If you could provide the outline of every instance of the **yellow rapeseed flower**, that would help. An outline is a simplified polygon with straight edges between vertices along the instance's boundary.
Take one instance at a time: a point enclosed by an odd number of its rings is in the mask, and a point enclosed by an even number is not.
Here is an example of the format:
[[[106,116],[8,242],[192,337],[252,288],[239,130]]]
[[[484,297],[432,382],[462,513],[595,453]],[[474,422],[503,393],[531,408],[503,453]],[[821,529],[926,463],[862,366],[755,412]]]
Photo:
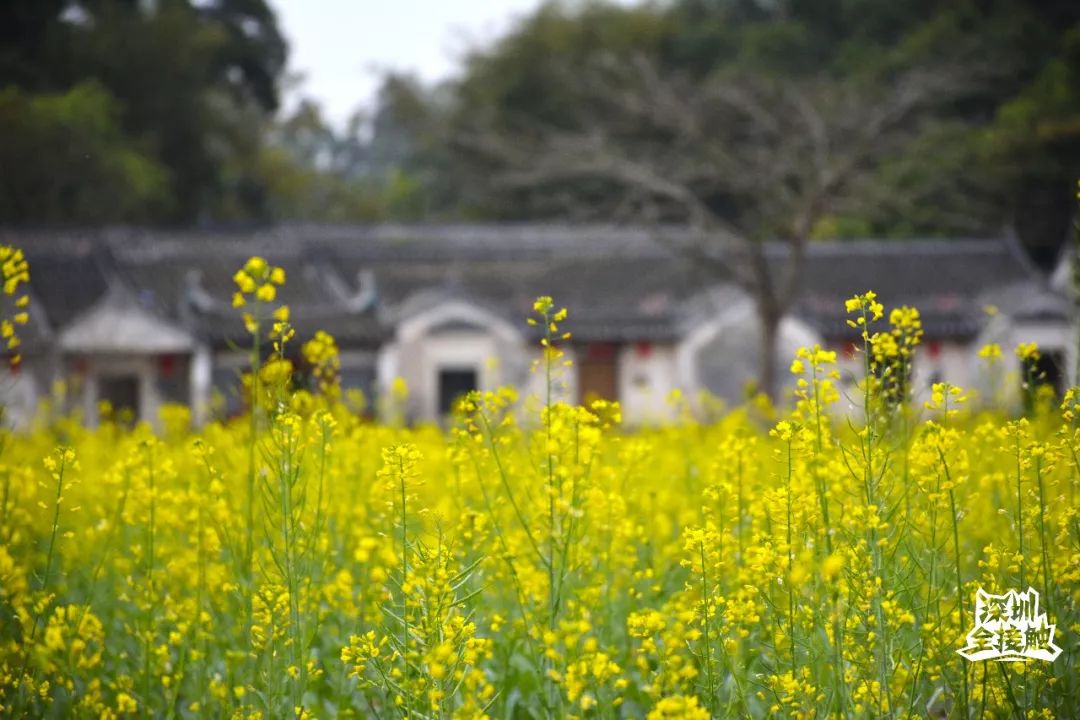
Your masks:
[[[269,283],[266,283],[259,286],[256,291],[255,295],[257,300],[264,302],[272,302],[276,297],[276,289],[274,285]]]
[[[1041,358],[1037,344],[1033,342],[1029,342],[1027,343],[1020,343],[1016,346],[1015,353],[1018,358],[1025,362],[1034,362]]]

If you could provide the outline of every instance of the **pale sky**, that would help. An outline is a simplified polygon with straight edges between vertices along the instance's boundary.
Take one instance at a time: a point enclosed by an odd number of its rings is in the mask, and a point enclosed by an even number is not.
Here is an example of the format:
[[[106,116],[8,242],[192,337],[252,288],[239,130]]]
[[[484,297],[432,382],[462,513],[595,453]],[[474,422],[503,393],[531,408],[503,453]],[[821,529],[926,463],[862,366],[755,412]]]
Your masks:
[[[379,70],[406,70],[415,72],[423,81],[432,82],[452,75],[468,48],[490,42],[511,26],[514,19],[528,13],[540,5],[540,0],[269,0],[278,15],[279,24],[290,44],[289,71],[304,75],[303,85],[285,96],[286,107],[292,107],[299,95],[312,97],[321,103],[329,119],[340,126],[358,105],[372,100],[378,85]]]

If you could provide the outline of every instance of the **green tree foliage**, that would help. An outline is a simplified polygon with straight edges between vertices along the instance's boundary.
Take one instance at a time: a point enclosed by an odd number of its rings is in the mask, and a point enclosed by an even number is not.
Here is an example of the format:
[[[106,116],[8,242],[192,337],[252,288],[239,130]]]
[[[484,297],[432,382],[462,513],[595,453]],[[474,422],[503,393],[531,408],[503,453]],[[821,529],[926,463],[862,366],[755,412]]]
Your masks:
[[[994,121],[984,135],[984,145],[1003,186],[1013,190],[1010,206],[1015,212],[1021,234],[1028,239],[1033,256],[1045,264],[1056,255],[1058,239],[1067,236],[1075,207],[1074,186],[1080,166],[1080,25],[1074,25],[1061,40],[1061,53],[1048,59],[1038,70],[1032,79],[996,109]]]
[[[437,153],[428,125],[432,114],[427,96],[412,78],[389,75],[384,81],[372,116],[357,112],[341,130],[335,129],[323,116],[317,102],[305,101],[270,129],[268,145],[262,155],[261,175],[267,179],[269,204],[275,218],[339,222],[370,222],[388,220],[419,220],[429,216],[429,196],[437,190],[442,173],[437,170]]]
[[[72,150],[63,143],[44,142],[33,157],[19,153],[26,140],[21,134],[0,136],[0,156],[26,159],[41,166],[33,175],[49,187],[36,186],[33,191],[49,197],[47,214],[39,213],[43,206],[15,200],[31,192],[12,166],[3,167],[12,198],[0,200],[7,211],[2,220],[9,222],[69,222],[141,220],[164,222],[187,222],[216,218],[255,217],[265,213],[265,180],[258,176],[259,129],[278,104],[277,81],[284,67],[286,47],[265,0],[162,0],[154,4],[132,0],[86,0],[78,4],[48,0],[12,0],[0,7],[0,81],[12,98],[73,94],[70,104],[38,103],[33,111],[46,129],[85,124],[90,128],[72,140],[112,148],[117,156],[140,158],[154,172],[146,172],[133,202],[130,193],[102,194],[92,215],[75,198],[98,193],[95,188],[72,193],[70,186],[87,175],[64,175],[63,157]],[[94,160],[101,167],[117,165],[115,156]],[[88,114],[41,118],[51,111]],[[93,93],[72,90],[93,85]]]
[[[662,76],[679,76],[689,100],[718,77],[753,82],[766,95],[781,88],[817,87],[830,82],[875,92],[889,87],[912,68],[963,67],[970,73],[967,86],[903,129],[918,138],[875,158],[874,174],[815,223],[813,237],[997,234],[1013,227],[1040,263],[1052,264],[1075,212],[1071,188],[1080,159],[1080,4],[1072,0],[674,0],[626,5],[600,1],[546,3],[495,42],[470,53],[458,78],[432,89],[406,76],[388,75],[376,102],[344,128],[333,128],[310,103],[275,119],[286,48],[267,0],[8,0],[0,5],[0,83],[6,132],[0,139],[4,194],[0,222],[199,222],[272,218],[344,221],[439,219],[610,218],[628,209],[611,188],[584,177],[531,193],[504,184],[489,147],[494,137],[520,149],[552,129],[572,133],[606,123],[640,146],[693,155],[694,150],[669,144],[645,113],[612,116],[611,101],[636,61],[643,59]],[[746,211],[740,198],[716,198],[716,210]],[[600,94],[592,84],[599,75],[609,83]],[[92,176],[98,187],[81,187]]]
[[[507,192],[505,186],[484,181],[497,175],[482,145],[493,133],[523,139],[552,128],[573,131],[595,125],[602,108],[582,69],[592,66],[624,67],[640,56],[659,69],[690,79],[686,90],[719,74],[750,76],[790,86],[827,79],[885,88],[909,68],[964,67],[969,78],[963,93],[953,94],[920,123],[918,141],[879,161],[875,181],[866,183],[855,213],[840,207],[816,226],[814,235],[984,235],[1017,228],[1038,260],[1051,263],[1066,233],[1072,212],[1070,175],[1080,164],[1077,140],[1080,64],[1076,37],[1080,27],[1080,4],[1063,0],[1024,2],[1017,0],[888,3],[869,0],[682,0],[674,3],[626,7],[599,3],[546,5],[495,44],[474,53],[453,89],[454,103],[445,121],[447,146],[453,149],[457,210],[489,217],[530,218],[564,214],[583,203],[605,209],[605,189],[586,184],[536,194]],[[646,132],[641,142],[657,140]]]
[[[30,219],[46,223],[71,222],[146,221],[169,205],[167,173],[154,159],[131,147],[117,126],[117,102],[99,85],[89,81],[62,93],[32,95],[12,86],[0,92],[0,138],[18,138],[18,142],[0,142],[0,217],[7,219]]]

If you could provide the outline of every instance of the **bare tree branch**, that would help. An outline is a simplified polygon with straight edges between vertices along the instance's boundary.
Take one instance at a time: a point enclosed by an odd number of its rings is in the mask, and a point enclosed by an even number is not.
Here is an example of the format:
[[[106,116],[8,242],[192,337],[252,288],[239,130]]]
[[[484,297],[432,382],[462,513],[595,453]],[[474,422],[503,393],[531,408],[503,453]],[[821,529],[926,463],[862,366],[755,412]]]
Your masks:
[[[767,333],[773,333],[797,294],[808,242],[822,218],[852,200],[854,190],[874,173],[880,162],[919,135],[919,113],[957,94],[962,74],[955,69],[917,69],[898,76],[890,86],[868,86],[824,76],[782,79],[717,73],[698,79],[660,69],[653,60],[640,54],[621,64],[614,58],[566,74],[589,104],[563,128],[547,127],[524,118],[511,129],[482,128],[460,141],[495,167],[495,181],[503,191],[542,193],[580,183],[599,183],[610,188],[616,200],[603,210],[653,226],[655,240],[717,274],[736,282],[754,296]],[[673,222],[685,224],[687,232],[672,233],[659,230]],[[787,248],[782,257],[766,252],[767,247]],[[772,389],[773,369],[766,368],[766,389]],[[775,336],[765,342],[775,348]]]

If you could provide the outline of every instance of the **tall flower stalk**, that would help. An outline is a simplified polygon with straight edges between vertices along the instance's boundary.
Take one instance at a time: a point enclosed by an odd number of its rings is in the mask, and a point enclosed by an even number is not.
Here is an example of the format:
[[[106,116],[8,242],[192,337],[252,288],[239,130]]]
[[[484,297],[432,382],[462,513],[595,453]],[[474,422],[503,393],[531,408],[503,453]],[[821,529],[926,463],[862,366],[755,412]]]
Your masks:
[[[834,383],[840,380],[840,374],[835,368],[836,352],[823,349],[819,344],[811,348],[799,348],[789,370],[797,377],[795,395],[797,399],[796,413],[799,418],[808,418],[813,428],[813,449],[809,468],[813,476],[822,523],[824,555],[821,559],[824,567],[839,569],[842,559],[836,554],[834,535],[836,529],[831,520],[827,471],[822,465],[825,452],[829,420],[825,415],[824,409],[840,399]],[[833,671],[836,685],[837,711],[842,715],[845,711],[847,694],[843,652],[844,630],[839,607],[840,589],[834,586],[830,590]],[[809,380],[806,376],[809,365]]]
[[[110,422],[92,430],[60,417],[22,433],[0,433],[5,499],[0,541],[0,715],[22,717],[369,717],[393,720],[579,717],[583,720],[814,717],[1070,716],[1080,699],[1068,629],[1080,622],[1074,598],[1063,590],[1077,573],[1080,393],[1069,392],[1060,417],[1041,411],[1010,425],[1004,412],[956,413],[963,392],[944,383],[931,387],[923,418],[897,414],[916,394],[902,332],[870,329],[852,363],[864,372],[846,419],[832,350],[800,349],[790,369],[797,380],[795,408],[776,408],[763,430],[764,407],[738,408],[703,423],[682,404],[675,420],[624,428],[617,403],[572,404],[560,394],[557,310],[539,303],[535,394],[504,388],[472,392],[458,405],[451,429],[372,421],[348,401],[351,355],[334,362],[336,342],[321,334],[296,358],[288,312],[253,294],[244,297],[265,352],[242,388],[258,417],[214,420],[190,434],[182,409],[168,408],[161,437]],[[966,666],[957,651],[971,632],[974,582],[991,592],[1017,587],[1019,574],[1039,592],[1061,654],[1052,664]],[[640,347],[619,377],[647,380],[669,358]],[[33,469],[60,435],[85,466],[77,474],[60,454],[47,475]],[[863,297],[852,317],[857,329],[873,323],[875,299]],[[254,522],[247,523],[246,489],[255,468]],[[310,387],[293,382],[319,367]]]
[[[533,308],[536,316],[528,319],[529,324],[542,326],[541,351],[541,364],[544,377],[544,405],[542,410],[545,492],[547,503],[547,545],[544,560],[548,578],[548,632],[553,635],[558,623],[562,599],[561,595],[567,570],[564,563],[560,565],[560,538],[564,544],[570,540],[565,537],[559,538],[563,530],[563,519],[558,511],[562,486],[556,481],[555,457],[556,451],[553,426],[556,409],[553,399],[555,377],[560,367],[564,353],[556,341],[570,339],[570,333],[560,333],[559,324],[567,318],[566,308],[556,310],[552,297],[543,296],[534,301]],[[551,677],[557,674],[552,667],[547,652],[544,657],[546,676]],[[554,707],[559,701],[554,697],[548,707]],[[556,689],[552,687],[552,696],[557,695]]]
[[[236,289],[233,295],[232,304],[234,308],[244,309],[242,316],[244,327],[251,337],[249,353],[248,424],[244,540],[242,559],[242,576],[244,584],[244,637],[250,636],[253,625],[255,573],[257,486],[260,422],[262,399],[261,377],[263,348],[263,325],[270,314],[266,307],[276,299],[278,287],[285,283],[285,273],[282,268],[270,266],[263,257],[253,256],[232,276]]]
[[[17,699],[15,716],[19,717],[25,710],[25,704],[34,702],[34,693],[38,691],[36,667],[28,674],[30,668],[31,656],[42,620],[53,601],[50,591],[53,578],[53,568],[57,557],[61,512],[64,496],[66,475],[69,470],[79,468],[74,451],[67,447],[60,447],[42,461],[56,488],[52,504],[52,516],[46,552],[45,568],[41,575],[38,590],[39,598],[33,603],[34,607],[30,632],[23,642],[23,658],[21,666],[15,679],[19,692]]]
[[[871,337],[870,327],[884,316],[884,308],[873,291],[869,291],[846,301],[846,311],[855,317],[847,321],[850,327],[858,329],[862,342],[863,379],[862,388],[863,425],[858,434],[860,469],[866,511],[868,515],[866,541],[871,557],[871,569],[875,584],[872,588],[872,604],[876,630],[874,646],[877,670],[877,682],[883,697],[884,712],[891,712],[892,705],[890,683],[888,626],[885,620],[879,583],[883,569],[879,532],[884,527],[882,502],[883,498],[879,496],[879,484],[884,475],[885,462],[877,462],[876,451],[879,441],[880,410],[890,401],[888,391],[897,382],[895,366],[880,362],[884,352],[880,346],[884,344],[895,347],[895,339],[889,334],[877,333]]]

